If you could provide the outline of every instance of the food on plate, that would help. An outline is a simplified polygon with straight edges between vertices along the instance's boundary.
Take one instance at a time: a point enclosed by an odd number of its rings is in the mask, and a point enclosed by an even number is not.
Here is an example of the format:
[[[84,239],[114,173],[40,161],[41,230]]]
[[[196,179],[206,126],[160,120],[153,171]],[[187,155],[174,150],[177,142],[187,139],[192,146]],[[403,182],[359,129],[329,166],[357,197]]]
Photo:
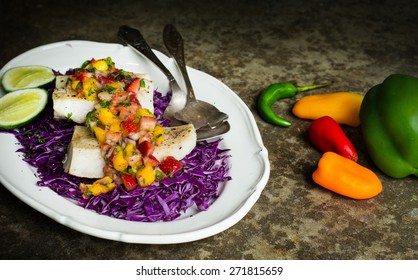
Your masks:
[[[290,122],[276,115],[276,113],[272,110],[271,106],[279,99],[291,97],[295,96],[297,93],[315,89],[327,86],[327,84],[314,85],[306,86],[296,86],[289,82],[283,82],[279,83],[272,84],[265,89],[262,93],[258,99],[257,108],[260,115],[264,120],[272,124],[285,127],[289,127],[291,124]]]
[[[99,123],[91,122],[89,126],[71,121],[71,111],[58,117],[54,117],[54,111],[52,102],[47,103],[42,113],[30,123],[17,129],[6,130],[13,134],[21,145],[17,152],[22,153],[22,159],[36,169],[37,185],[49,188],[61,196],[67,198],[82,207],[113,218],[144,222],[171,221],[177,218],[190,209],[194,212],[207,210],[216,199],[225,185],[232,178],[228,175],[230,169],[229,150],[221,148],[223,139],[195,142],[195,132],[190,125],[175,127],[166,127],[169,122],[162,116],[170,100],[170,94],[162,94],[156,90],[152,90],[152,107],[139,108],[137,120],[145,116],[143,125],[147,127],[154,126],[153,130],[148,133],[127,133],[131,126],[127,123],[120,122],[121,131],[133,137],[129,143],[137,137],[152,139],[151,145],[140,145],[136,147],[140,152],[153,151],[157,157],[160,148],[161,161],[148,155],[149,164],[140,170],[141,183],[150,179],[155,181],[146,187],[140,187],[136,177],[122,171],[116,178],[104,175],[98,178],[86,178],[65,173],[63,162],[69,164],[67,151],[71,145],[83,143],[83,141],[71,143],[75,135],[85,133],[83,140],[89,139],[98,142],[94,130],[100,131],[96,128],[107,128]],[[132,80],[126,84],[131,91],[141,91],[143,86],[138,75],[132,76]],[[103,95],[97,92],[98,101],[94,104],[91,118],[95,110],[106,107],[107,102],[103,102]],[[184,145],[164,145],[163,139],[169,140],[176,138]],[[124,167],[125,159],[120,152],[116,160],[118,168]],[[63,88],[62,83],[67,83],[70,78],[56,80],[57,88]],[[85,165],[82,152],[78,154],[79,158],[74,158],[74,152],[72,159]],[[110,59],[105,59],[95,66],[102,70]],[[56,89],[54,84],[48,87],[50,98]],[[128,94],[132,101],[139,100],[140,95]],[[132,145],[122,147],[128,153],[133,152]],[[77,69],[67,71],[65,76],[72,76]],[[160,162],[158,175],[154,164],[158,161]],[[91,74],[97,71],[87,66]],[[175,156],[163,156],[166,152]],[[120,118],[120,112],[126,110],[121,110],[115,115]],[[117,128],[118,124],[113,124],[112,129]],[[122,70],[123,76],[128,73]],[[87,148],[80,144],[81,149]],[[177,157],[183,157],[180,161]],[[116,151],[120,148],[114,147]],[[191,149],[190,153],[186,154]]]
[[[155,115],[153,106],[143,107],[143,103],[150,105],[149,100],[153,100],[153,92],[149,92],[151,81],[145,82],[144,75],[137,75],[117,68],[110,57],[103,59],[92,59],[87,61],[79,68],[73,70],[71,74],[57,79],[56,88],[53,94],[55,118],[63,117],[65,113],[69,115],[68,119],[85,122],[86,128],[76,126],[65,165],[65,169],[69,174],[89,178],[101,178],[90,184],[81,184],[80,187],[85,195],[96,195],[113,190],[116,184],[124,186],[129,191],[137,187],[148,187],[155,181],[161,180],[174,173],[167,174],[159,167],[166,157],[172,157],[179,161],[194,149],[196,145],[196,131],[192,124],[176,127],[165,128],[159,124]],[[82,106],[81,102],[89,102],[89,106]]]
[[[55,78],[55,74],[51,68],[43,66],[20,66],[18,67],[11,68],[4,73],[1,80],[3,88],[8,92],[23,89],[31,88],[35,88],[45,86],[51,83]]]
[[[411,175],[418,176],[418,151],[417,147],[418,139],[418,78],[413,76],[398,74],[392,74],[381,83],[372,87],[366,94],[362,103],[360,112],[361,130],[366,147],[370,156],[379,169],[388,175],[395,178],[401,178]]]
[[[358,161],[358,155],[356,150],[354,146],[341,127],[334,119],[328,116],[325,116],[320,118],[313,121],[310,126],[309,131],[309,138],[312,144],[322,152],[326,152],[331,151],[341,155],[354,161]]]
[[[376,174],[368,168],[364,167],[352,160],[333,152],[325,152],[322,156],[318,163],[317,169],[313,172],[312,177],[315,182],[321,186],[341,195],[356,199],[369,199],[379,194],[382,190],[382,185]]]
[[[84,124],[87,113],[91,112],[99,102],[105,103],[110,101],[112,94],[126,88],[130,83],[132,91],[136,86],[135,94],[142,107],[154,113],[153,96],[154,85],[148,74],[136,74],[116,68],[114,63],[110,57],[104,59],[92,59],[87,61],[79,68],[73,70],[71,74],[57,76],[55,89],[53,94],[54,114],[55,118],[66,118],[80,124]]]
[[[319,94],[304,96],[296,102],[292,110],[293,114],[299,118],[314,120],[324,116],[329,116],[336,120],[339,124],[343,124],[355,127],[360,125],[359,113],[361,104],[364,97],[363,95],[351,92],[332,92],[334,93]]]
[[[5,129],[14,129],[22,126],[34,120],[44,109],[48,101],[48,94],[46,90],[38,88],[31,88],[27,89],[17,90],[7,94],[0,98],[0,128]]]

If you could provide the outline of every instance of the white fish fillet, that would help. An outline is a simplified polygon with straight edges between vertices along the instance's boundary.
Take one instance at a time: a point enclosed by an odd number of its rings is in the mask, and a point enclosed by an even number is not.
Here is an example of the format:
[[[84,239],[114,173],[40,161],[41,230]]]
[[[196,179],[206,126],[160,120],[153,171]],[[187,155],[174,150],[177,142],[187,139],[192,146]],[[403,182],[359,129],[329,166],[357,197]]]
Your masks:
[[[76,92],[66,87],[67,81],[69,76],[56,76],[56,85],[52,97],[53,100],[54,118],[58,119],[62,119],[66,118],[71,120],[79,124],[85,123],[86,115],[94,109],[95,102],[91,101],[81,98],[76,97]]]
[[[196,147],[197,136],[195,128],[192,124],[187,124],[179,126],[171,127],[164,127],[164,139],[161,145],[155,147],[153,154],[159,161],[163,160],[166,157],[171,155],[172,156],[179,160],[183,159],[187,155]]]
[[[105,161],[101,155],[100,147],[96,139],[85,126],[75,126],[75,128],[64,165],[65,172],[79,177],[92,178],[101,178],[104,176],[103,169],[105,165]],[[194,126],[190,124],[173,127],[164,127],[164,139],[161,145],[156,147],[153,154],[161,162],[166,156],[172,156],[179,160],[183,159],[188,154],[195,148],[197,135]]]
[[[52,96],[54,113],[54,118],[59,119],[67,118],[79,124],[84,124],[86,120],[86,115],[93,110],[96,103],[95,101],[91,101],[81,98],[76,97],[76,92],[68,87],[67,88],[68,75],[61,76],[57,76],[55,88]],[[153,97],[154,93],[154,84],[148,74],[138,74],[137,76],[144,80],[145,86],[140,88],[138,92],[137,97],[142,107],[147,109],[154,113]]]
[[[72,175],[87,178],[100,178],[104,177],[103,167],[105,166],[105,162],[102,156],[99,144],[94,136],[92,136],[88,128],[84,126],[77,126],[75,128],[64,165],[64,171]]]

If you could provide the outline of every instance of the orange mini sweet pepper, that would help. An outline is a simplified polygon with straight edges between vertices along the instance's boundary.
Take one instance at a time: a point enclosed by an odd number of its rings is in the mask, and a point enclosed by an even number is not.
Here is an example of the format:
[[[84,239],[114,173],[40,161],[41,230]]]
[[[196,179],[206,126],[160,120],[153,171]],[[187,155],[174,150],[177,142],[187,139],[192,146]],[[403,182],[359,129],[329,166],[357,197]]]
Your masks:
[[[335,93],[330,93],[310,95],[305,96],[298,100],[293,107],[292,112],[297,118],[315,120],[324,116],[329,116],[336,120],[339,124],[343,124],[355,127],[359,126],[360,122],[359,114],[362,101],[363,101],[364,96],[358,93],[346,92],[333,92]]]
[[[341,195],[356,199],[367,199],[378,195],[382,190],[382,186],[381,182],[375,173],[369,169],[359,164],[354,161],[333,152],[325,152],[318,163],[317,169],[313,172],[312,177],[315,182],[321,186]]]

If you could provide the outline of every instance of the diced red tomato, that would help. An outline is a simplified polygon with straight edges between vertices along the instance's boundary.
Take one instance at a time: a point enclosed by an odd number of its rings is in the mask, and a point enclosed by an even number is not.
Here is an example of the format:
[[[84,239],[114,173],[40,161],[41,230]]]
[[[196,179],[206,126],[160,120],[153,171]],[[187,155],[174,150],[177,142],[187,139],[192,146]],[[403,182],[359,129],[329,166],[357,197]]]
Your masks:
[[[168,156],[161,162],[159,167],[162,172],[163,172],[169,176],[169,177],[172,176],[182,168],[182,163],[178,160],[172,156]]]
[[[139,78],[135,78],[130,84],[127,89],[127,91],[135,93],[135,94],[138,93],[140,85],[140,80]]]
[[[138,185],[135,177],[129,174],[121,174],[121,177],[124,187],[129,191],[137,187],[137,185]]]
[[[155,127],[157,123],[157,122],[156,118],[148,116],[142,116],[139,123],[140,129],[141,130],[152,131]]]
[[[137,145],[138,149],[143,157],[147,157],[151,155],[153,152],[155,148],[150,141],[142,141]]]

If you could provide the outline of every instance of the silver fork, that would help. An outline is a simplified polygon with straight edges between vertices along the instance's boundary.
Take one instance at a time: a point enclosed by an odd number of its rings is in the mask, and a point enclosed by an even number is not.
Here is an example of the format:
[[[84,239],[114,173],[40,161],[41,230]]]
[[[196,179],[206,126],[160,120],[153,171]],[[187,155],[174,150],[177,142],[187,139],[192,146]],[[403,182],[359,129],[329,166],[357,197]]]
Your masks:
[[[187,99],[186,93],[183,91],[171,73],[158,58],[149,46],[143,37],[139,30],[126,26],[120,26],[118,33],[118,37],[135,51],[140,53],[150,60],[164,73],[168,80],[172,94],[172,97],[170,102],[164,113],[164,117],[173,120],[174,113],[181,110],[185,107]]]
[[[168,51],[175,60],[184,80],[186,87],[187,97],[186,106],[181,110],[175,113],[174,117],[180,121],[193,123],[196,129],[204,128],[207,129],[214,128],[220,125],[228,119],[228,115],[223,112],[219,111],[217,107],[207,102],[196,99],[192,85],[188,75],[184,54],[184,46],[182,37],[174,25],[168,24],[164,27],[163,34],[163,40]]]
[[[172,97],[169,105],[165,111],[164,118],[170,119],[170,126],[184,124],[178,120],[173,115],[184,108],[187,102],[187,97],[185,92],[180,87],[174,77],[171,73],[158,58],[146,42],[139,30],[126,26],[120,26],[118,33],[118,37],[125,43],[135,51],[144,56],[156,65],[166,76],[169,82],[170,88],[172,93]],[[225,120],[216,126],[207,126],[197,129],[197,140],[199,141],[213,139],[228,132],[230,128],[229,122]]]

